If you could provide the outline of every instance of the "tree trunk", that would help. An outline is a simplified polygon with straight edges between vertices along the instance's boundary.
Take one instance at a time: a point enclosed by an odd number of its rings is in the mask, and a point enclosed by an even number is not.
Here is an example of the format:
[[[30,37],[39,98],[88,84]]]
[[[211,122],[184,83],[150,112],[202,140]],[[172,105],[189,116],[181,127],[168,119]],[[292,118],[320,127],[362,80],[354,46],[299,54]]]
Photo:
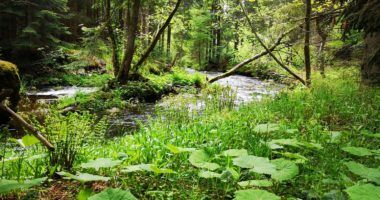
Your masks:
[[[324,52],[325,46],[327,39],[328,35],[326,30],[323,30],[322,25],[324,18],[323,16],[316,18],[316,28],[317,32],[321,39],[319,48],[318,53],[318,67],[320,71],[322,77],[325,78],[325,61]]]
[[[380,86],[380,32],[374,32],[376,33],[371,33],[366,36],[365,41],[366,46],[365,47],[364,59],[363,63],[361,67],[361,73],[362,83],[367,85]]]
[[[167,47],[166,51],[167,50],[166,52],[167,56],[167,60],[170,61],[171,59],[170,53],[171,47],[171,26],[169,23],[167,30]]]
[[[127,9],[129,10],[127,14],[126,13],[126,18],[125,20],[128,24],[128,30],[125,26],[126,31],[125,32],[125,36],[127,39],[126,45],[125,45],[123,58],[122,65],[120,69],[117,77],[117,81],[122,84],[126,84],[128,80],[129,71],[130,71],[134,53],[135,49],[135,42],[136,34],[138,27],[139,10],[140,6],[140,0],[133,0],[129,3],[133,4]]]
[[[310,36],[311,28],[310,30],[311,12],[311,0],[305,0],[306,2],[306,8],[305,27],[305,32],[304,51],[305,62],[306,80],[306,86],[310,86],[311,82],[311,69],[310,50]]]
[[[167,19],[164,24],[160,29],[157,34],[148,48],[136,64],[134,68],[135,71],[137,71],[139,67],[143,64],[153,50],[161,36],[164,32],[166,28],[170,23],[172,19],[176,13],[182,1],[183,0],[177,0],[175,7]]]
[[[116,38],[115,35],[112,25],[112,21],[110,13],[111,13],[111,0],[105,0],[105,17],[108,35],[110,39],[111,48],[112,52],[112,64],[114,72],[114,76],[117,77],[119,70],[120,66],[119,61],[119,56]]]

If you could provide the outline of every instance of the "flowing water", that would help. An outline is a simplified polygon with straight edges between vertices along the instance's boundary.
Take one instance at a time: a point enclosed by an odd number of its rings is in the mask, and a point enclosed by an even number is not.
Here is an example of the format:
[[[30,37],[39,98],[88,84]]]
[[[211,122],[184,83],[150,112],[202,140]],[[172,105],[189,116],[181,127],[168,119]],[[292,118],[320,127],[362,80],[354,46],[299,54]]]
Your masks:
[[[217,81],[213,84],[219,84],[223,86],[228,86],[232,88],[236,94],[236,100],[235,104],[239,105],[245,103],[252,101],[259,101],[265,96],[273,96],[286,86],[271,81],[263,81],[255,78],[239,75],[233,75]],[[147,121],[150,116],[154,116],[156,105],[161,106],[168,104],[167,106],[173,106],[172,101],[167,101],[164,99],[154,104],[150,103],[142,104],[136,109],[132,109],[130,108],[123,111],[119,111],[118,114],[111,115],[111,122],[109,131],[111,135],[118,135],[135,131],[139,126],[136,121],[139,121],[143,123]],[[47,88],[39,91],[27,92],[29,99],[40,100],[47,102],[56,101],[58,98],[74,96],[77,92],[86,93],[96,92],[99,88],[83,87],[76,87]],[[219,72],[210,72],[206,71],[202,72],[198,72],[192,69],[185,69],[189,73],[200,73],[206,75],[210,78],[222,74]],[[201,109],[203,102],[199,102],[194,105],[188,105],[196,109]],[[195,95],[189,94],[180,94],[186,98],[195,97]]]

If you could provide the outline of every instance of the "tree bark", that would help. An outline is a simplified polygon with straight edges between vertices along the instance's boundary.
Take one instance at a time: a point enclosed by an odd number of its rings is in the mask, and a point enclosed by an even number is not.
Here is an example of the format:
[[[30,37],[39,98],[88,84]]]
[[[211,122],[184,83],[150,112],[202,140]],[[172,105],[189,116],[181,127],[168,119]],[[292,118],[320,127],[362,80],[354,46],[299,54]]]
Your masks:
[[[212,78],[207,82],[212,83],[223,78],[225,78],[231,75],[240,68],[252,62],[253,61],[258,59],[266,55],[275,50],[276,47],[281,44],[282,39],[288,34],[294,30],[294,28],[282,34],[276,41],[269,49],[269,51],[264,51],[258,54],[257,54],[250,58],[245,60],[240,63],[236,65],[232,68],[226,72],[222,74]]]
[[[282,68],[290,74],[304,85],[306,85],[306,83],[304,79],[303,79],[295,73],[289,68],[282,63],[269,49],[263,42],[256,32],[254,27],[252,23],[244,6],[241,1],[239,2],[244,14],[253,33],[255,37],[258,41],[260,44],[276,62],[276,63],[280,65],[281,69]]]
[[[310,49],[310,36],[311,28],[310,30],[311,12],[311,0],[305,0],[306,1],[306,5],[305,28],[305,32],[304,51],[305,62],[306,80],[306,86],[310,86],[311,82],[311,68]]]
[[[380,32],[373,32],[375,33],[370,33],[366,35],[365,42],[364,59],[363,63],[361,67],[361,73],[362,83],[366,85],[376,86],[380,86]]]
[[[139,67],[143,64],[153,50],[161,36],[164,32],[166,28],[170,23],[172,19],[176,13],[179,8],[180,4],[181,4],[182,0],[177,0],[175,7],[167,19],[164,24],[160,29],[157,34],[148,48],[138,61],[134,67],[134,70],[137,71]]]
[[[122,84],[126,84],[128,80],[129,71],[130,71],[134,53],[135,51],[135,43],[136,33],[138,28],[138,24],[139,12],[141,0],[132,0],[131,2],[132,4],[128,10],[129,10],[127,14],[126,15],[126,21],[128,24],[128,28],[125,32],[125,33],[127,40],[124,51],[122,65],[119,70],[118,76],[117,77],[117,81]]]
[[[321,40],[319,45],[318,56],[318,67],[320,71],[321,76],[324,78],[325,78],[325,61],[324,52],[325,46],[327,39],[328,35],[327,32],[329,31],[324,31],[322,27],[322,25],[324,17],[322,16],[317,18],[316,19],[316,28],[317,32],[320,37]]]
[[[105,0],[105,18],[107,29],[108,35],[110,39],[111,48],[112,52],[112,64],[114,72],[114,76],[117,77],[119,70],[120,66],[119,61],[119,56],[116,38],[115,35],[112,25],[112,21],[110,13],[111,13],[111,0]]]

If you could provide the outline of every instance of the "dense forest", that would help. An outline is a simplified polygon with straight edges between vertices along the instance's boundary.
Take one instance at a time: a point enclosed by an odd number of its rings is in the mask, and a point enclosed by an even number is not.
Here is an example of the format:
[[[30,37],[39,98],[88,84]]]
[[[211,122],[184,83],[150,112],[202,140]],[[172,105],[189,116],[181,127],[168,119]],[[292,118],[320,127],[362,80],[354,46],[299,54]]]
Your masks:
[[[380,0],[97,0],[0,0],[0,199],[83,200],[182,199],[289,200],[293,199],[356,200],[380,200]]]

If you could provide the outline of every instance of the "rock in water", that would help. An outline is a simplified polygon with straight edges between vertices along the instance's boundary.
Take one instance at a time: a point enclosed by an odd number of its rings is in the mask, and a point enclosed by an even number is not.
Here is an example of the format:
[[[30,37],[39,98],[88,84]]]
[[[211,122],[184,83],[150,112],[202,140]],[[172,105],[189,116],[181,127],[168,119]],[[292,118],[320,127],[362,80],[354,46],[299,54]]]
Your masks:
[[[8,105],[12,110],[16,110],[18,102],[19,102],[20,98],[19,92],[20,90],[20,79],[17,66],[12,63],[6,61],[0,60],[0,101],[1,103],[8,98],[10,104]],[[10,117],[7,113],[2,110],[0,112],[0,125],[2,125],[8,123],[10,119]]]

